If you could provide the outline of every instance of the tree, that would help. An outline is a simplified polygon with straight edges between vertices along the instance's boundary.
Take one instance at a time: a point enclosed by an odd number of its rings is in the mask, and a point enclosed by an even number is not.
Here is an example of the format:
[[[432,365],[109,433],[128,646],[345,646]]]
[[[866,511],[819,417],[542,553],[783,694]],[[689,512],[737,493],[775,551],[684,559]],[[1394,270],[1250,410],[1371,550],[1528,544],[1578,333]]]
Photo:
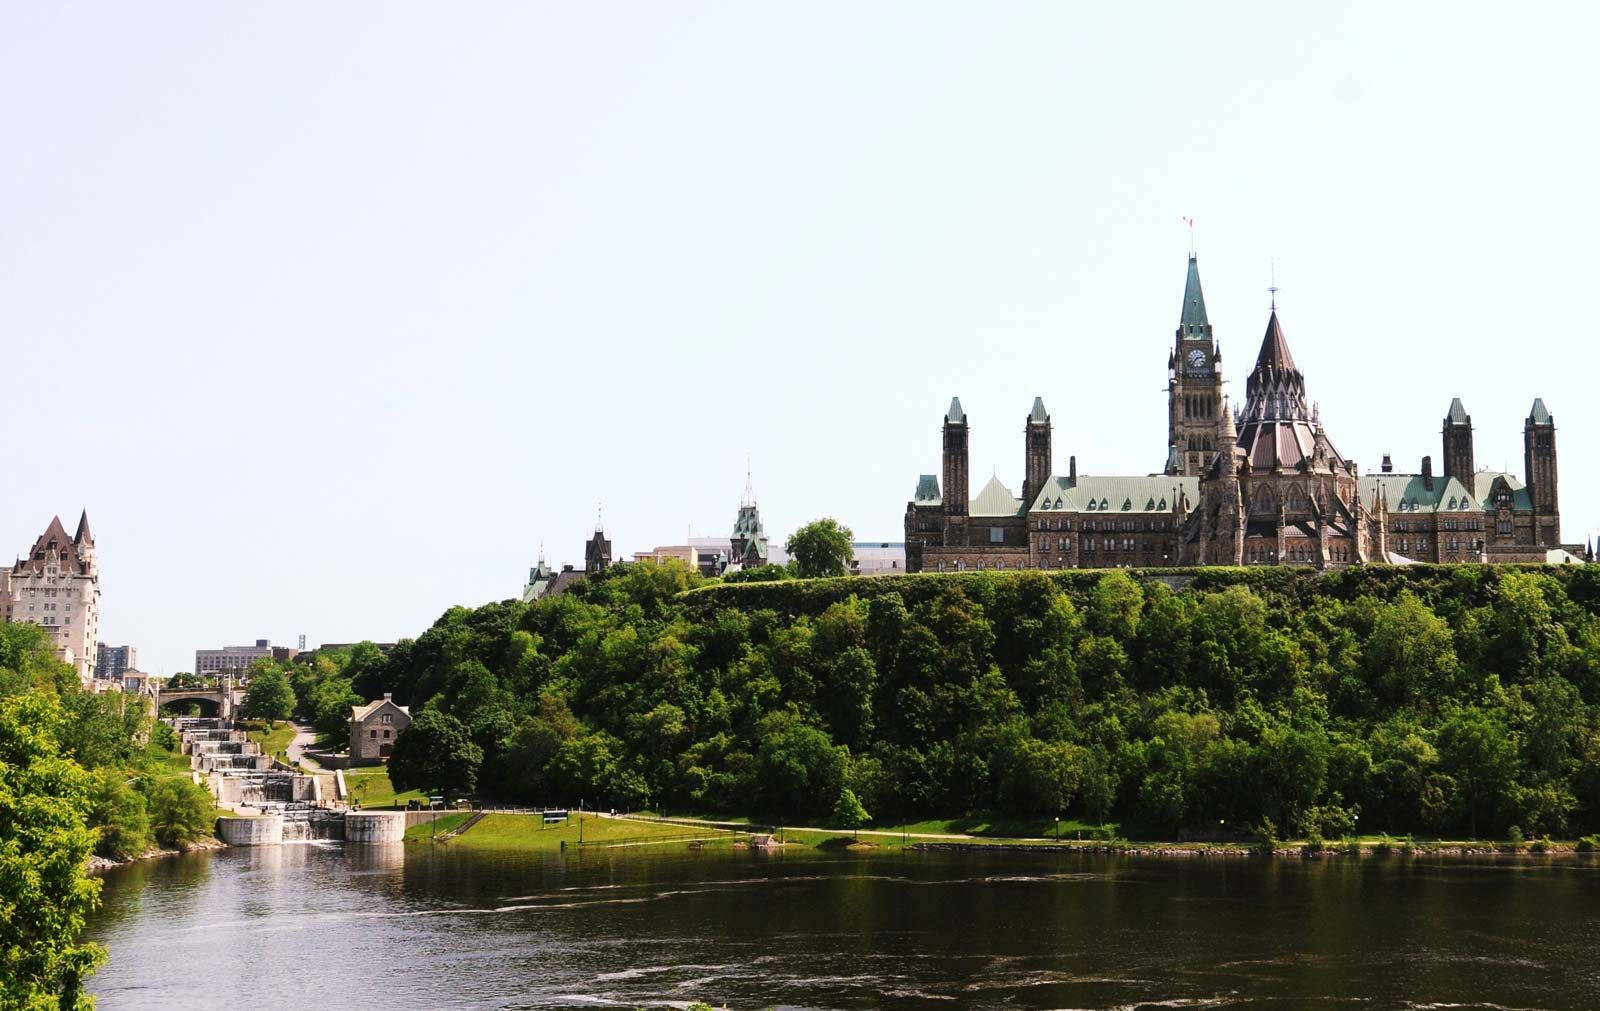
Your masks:
[[[98,831],[95,853],[114,859],[127,859],[138,855],[149,848],[151,839],[150,824],[144,797],[127,782],[122,769],[106,768],[97,771],[91,789],[87,823]]]
[[[858,838],[858,830],[870,820],[870,816],[851,789],[846,787],[841,789],[833,808],[832,821],[835,827],[850,830],[854,836]]]
[[[294,711],[296,704],[295,696],[286,674],[275,666],[263,666],[258,667],[247,688],[243,711],[248,718],[265,720],[270,730],[277,720],[287,719]]]
[[[397,738],[389,765],[390,780],[398,791],[417,789],[472,793],[476,787],[479,768],[484,758],[482,749],[473,742],[465,725],[455,717],[431,708],[424,708]]]
[[[56,736],[64,716],[51,692],[33,691],[0,701],[0,911],[0,1008],[92,1008],[92,1000],[81,994],[82,982],[105,957],[104,948],[76,942],[87,914],[98,902],[99,882],[88,878],[84,869],[96,836],[87,825],[90,779],[79,766],[59,754]]]
[[[853,532],[831,518],[822,518],[802,526],[786,540],[785,550],[794,561],[797,574],[803,578],[812,578],[847,575],[849,563],[854,559],[852,544]]]
[[[151,780],[147,801],[151,826],[157,841],[167,847],[183,847],[209,834],[214,823],[214,808],[211,793],[205,788],[182,776]]]

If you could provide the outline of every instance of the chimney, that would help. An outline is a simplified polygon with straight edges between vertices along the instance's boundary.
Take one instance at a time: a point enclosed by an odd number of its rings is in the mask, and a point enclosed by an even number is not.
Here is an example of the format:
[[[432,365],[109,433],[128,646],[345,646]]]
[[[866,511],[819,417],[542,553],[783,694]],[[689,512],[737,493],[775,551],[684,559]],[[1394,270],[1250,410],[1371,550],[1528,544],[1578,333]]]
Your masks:
[[[1069,474],[1068,483],[1069,487],[1075,487],[1077,482],[1077,476],[1076,461],[1075,454],[1069,457]]]
[[[1424,486],[1426,490],[1432,491],[1434,486],[1431,456],[1424,456],[1422,459],[1422,475]]]
[[[1382,458],[1381,469],[1381,473],[1393,473],[1393,468],[1391,454],[1385,453]]]
[[[383,701],[392,701],[392,697],[393,697],[391,692],[385,692],[383,695]]]

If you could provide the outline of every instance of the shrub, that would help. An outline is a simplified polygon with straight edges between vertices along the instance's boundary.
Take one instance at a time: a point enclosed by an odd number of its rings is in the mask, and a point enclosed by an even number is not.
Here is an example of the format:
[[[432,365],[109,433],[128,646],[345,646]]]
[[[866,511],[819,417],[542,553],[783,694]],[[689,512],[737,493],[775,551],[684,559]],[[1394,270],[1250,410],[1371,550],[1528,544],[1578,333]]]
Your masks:
[[[95,848],[97,855],[122,860],[135,856],[150,848],[151,842],[151,828],[144,797],[126,782],[122,771],[114,768],[97,769],[90,791],[87,824],[99,832]]]
[[[1351,856],[1362,856],[1362,846],[1358,839],[1352,836],[1344,839],[1341,844],[1345,853]]]
[[[1513,825],[1508,829],[1507,837],[1511,846],[1516,847],[1522,846],[1525,840],[1523,833],[1519,826]]]
[[[214,809],[210,792],[186,778],[173,777],[153,781],[147,797],[152,829],[158,842],[169,847],[186,845],[210,833],[214,819]]]
[[[1600,835],[1590,835],[1582,837],[1578,842],[1577,847],[1578,852],[1593,852],[1600,851]]]
[[[1303,850],[1304,852],[1309,854],[1321,852],[1326,846],[1325,840],[1320,831],[1316,829],[1312,829],[1307,835]]]

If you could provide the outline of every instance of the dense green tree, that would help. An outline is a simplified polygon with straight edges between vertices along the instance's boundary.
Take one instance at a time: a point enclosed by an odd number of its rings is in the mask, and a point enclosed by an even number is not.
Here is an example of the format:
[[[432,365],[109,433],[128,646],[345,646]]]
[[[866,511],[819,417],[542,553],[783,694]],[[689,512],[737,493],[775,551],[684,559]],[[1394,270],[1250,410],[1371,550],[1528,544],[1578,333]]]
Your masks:
[[[854,557],[852,543],[854,533],[831,518],[821,518],[799,528],[786,541],[785,550],[792,560],[797,574],[803,578],[812,578],[845,575]]]
[[[160,844],[167,847],[185,847],[210,833],[215,821],[213,798],[208,790],[185,777],[165,777],[148,781],[147,805],[152,833]]]
[[[125,770],[110,768],[97,769],[90,785],[87,824],[97,831],[96,853],[109,858],[121,860],[137,856],[150,848],[153,837],[145,798],[124,775]]]
[[[278,720],[288,719],[295,711],[296,701],[289,679],[282,669],[270,663],[259,661],[252,670],[243,705],[243,711],[246,718],[264,720],[270,729]]]
[[[51,692],[35,690],[0,700],[0,912],[0,1007],[30,1009],[89,1008],[93,1002],[82,994],[83,981],[105,957],[99,945],[78,943],[78,935],[98,899],[99,882],[85,876],[85,863],[95,843],[95,832],[86,825],[91,779],[78,765],[60,754],[56,737],[65,714]],[[28,665],[14,655],[4,658],[26,669]]]
[[[454,716],[432,708],[424,708],[397,738],[388,767],[390,778],[397,790],[442,790],[470,794],[477,786],[478,771],[484,757],[481,748],[473,742],[464,724]]]

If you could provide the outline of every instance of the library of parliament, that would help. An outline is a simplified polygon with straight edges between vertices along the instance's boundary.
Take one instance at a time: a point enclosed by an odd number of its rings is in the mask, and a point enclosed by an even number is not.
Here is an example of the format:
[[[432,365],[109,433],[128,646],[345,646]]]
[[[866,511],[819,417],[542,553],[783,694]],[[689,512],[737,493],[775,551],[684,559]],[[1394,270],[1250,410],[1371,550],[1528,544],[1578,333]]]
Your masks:
[[[1542,562],[1574,559],[1585,548],[1560,545],[1555,423],[1542,399],[1535,399],[1524,423],[1524,475],[1476,468],[1472,419],[1458,398],[1451,401],[1442,420],[1441,468],[1425,455],[1418,473],[1396,473],[1386,455],[1380,473],[1363,475],[1337,448],[1322,423],[1273,306],[1240,408],[1223,397],[1222,357],[1208,319],[1196,258],[1191,253],[1178,327],[1168,357],[1168,440],[1164,470],[1144,477],[1079,475],[1075,456],[1063,476],[1053,470],[1051,418],[1038,397],[1024,421],[1025,465],[1020,498],[995,477],[970,498],[967,415],[954,398],[943,420],[942,475],[922,474],[905,514],[906,568],[915,571],[1283,564],[1330,568],[1359,563],[1455,562]]]

